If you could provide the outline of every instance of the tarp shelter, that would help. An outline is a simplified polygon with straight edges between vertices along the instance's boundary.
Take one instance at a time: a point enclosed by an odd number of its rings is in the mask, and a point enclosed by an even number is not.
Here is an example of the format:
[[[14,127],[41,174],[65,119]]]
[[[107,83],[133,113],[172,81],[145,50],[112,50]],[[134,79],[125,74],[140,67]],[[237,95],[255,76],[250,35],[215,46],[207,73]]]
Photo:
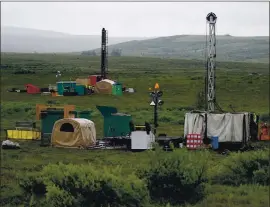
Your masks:
[[[61,147],[74,147],[72,148],[80,147],[84,148],[95,145],[96,141],[96,133],[95,124],[91,121],[86,119],[80,118],[67,118],[56,121],[54,125],[51,138],[51,142],[52,146]]]
[[[95,92],[99,93],[108,94],[112,94],[112,90],[113,86],[115,83],[114,81],[107,79],[103,79],[105,80],[102,80],[96,83],[95,90]]]
[[[25,86],[28,94],[36,94],[40,93],[40,88],[34,85],[30,84],[26,84]]]
[[[91,84],[90,81],[90,79],[88,78],[77,78],[76,80],[76,84],[79,85],[85,85],[86,86]]]
[[[219,142],[245,142],[250,136],[249,123],[250,115],[248,112],[232,113],[221,113],[195,112],[185,113],[184,134],[185,138],[187,134],[199,134],[203,137],[205,136],[205,129],[207,133],[207,137],[212,137],[217,135]]]

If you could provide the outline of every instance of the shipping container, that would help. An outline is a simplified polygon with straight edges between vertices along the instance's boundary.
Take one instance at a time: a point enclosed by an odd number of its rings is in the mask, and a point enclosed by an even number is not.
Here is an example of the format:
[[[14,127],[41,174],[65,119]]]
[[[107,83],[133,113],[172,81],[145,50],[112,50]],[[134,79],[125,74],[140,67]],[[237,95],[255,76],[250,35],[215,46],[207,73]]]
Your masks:
[[[64,81],[60,82],[57,82],[57,90],[59,95],[63,95],[63,91],[64,93],[68,88],[69,92],[74,92],[76,87],[76,82],[74,81]]]

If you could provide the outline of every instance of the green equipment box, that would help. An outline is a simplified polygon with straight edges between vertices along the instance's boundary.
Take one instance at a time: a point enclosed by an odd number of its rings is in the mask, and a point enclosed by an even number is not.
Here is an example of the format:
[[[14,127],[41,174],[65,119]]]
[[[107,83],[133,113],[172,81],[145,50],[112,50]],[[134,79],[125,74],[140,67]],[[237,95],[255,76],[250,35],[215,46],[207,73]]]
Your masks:
[[[104,118],[104,124],[103,128],[104,132],[104,137],[124,137],[129,135],[131,131],[130,126],[132,119],[131,115],[119,113],[117,113],[117,109],[113,107],[101,106],[97,106],[97,109],[100,111]]]

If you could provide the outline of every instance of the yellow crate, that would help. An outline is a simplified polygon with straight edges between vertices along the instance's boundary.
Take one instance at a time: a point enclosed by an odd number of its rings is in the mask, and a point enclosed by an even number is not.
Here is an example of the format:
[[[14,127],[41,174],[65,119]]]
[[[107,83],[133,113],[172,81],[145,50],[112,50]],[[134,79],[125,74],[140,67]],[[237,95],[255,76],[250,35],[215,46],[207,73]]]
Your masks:
[[[16,129],[18,130],[14,129],[16,130],[7,130],[7,138],[10,139],[16,139],[33,140],[40,139],[41,137],[41,132],[37,131],[22,130]]]

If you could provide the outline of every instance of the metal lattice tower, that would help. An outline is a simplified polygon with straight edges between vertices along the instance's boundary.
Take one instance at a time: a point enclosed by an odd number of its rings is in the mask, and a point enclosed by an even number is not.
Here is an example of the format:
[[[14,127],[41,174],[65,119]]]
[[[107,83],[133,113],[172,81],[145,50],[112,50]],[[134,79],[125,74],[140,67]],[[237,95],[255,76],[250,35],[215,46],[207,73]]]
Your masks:
[[[215,14],[211,12],[207,15],[206,19],[209,27],[208,26],[209,31],[208,36],[206,33],[207,49],[207,57],[206,71],[207,75],[206,76],[206,107],[207,111],[211,112],[215,111],[216,99],[216,82],[215,78],[216,62],[216,28],[215,26],[217,18]]]

